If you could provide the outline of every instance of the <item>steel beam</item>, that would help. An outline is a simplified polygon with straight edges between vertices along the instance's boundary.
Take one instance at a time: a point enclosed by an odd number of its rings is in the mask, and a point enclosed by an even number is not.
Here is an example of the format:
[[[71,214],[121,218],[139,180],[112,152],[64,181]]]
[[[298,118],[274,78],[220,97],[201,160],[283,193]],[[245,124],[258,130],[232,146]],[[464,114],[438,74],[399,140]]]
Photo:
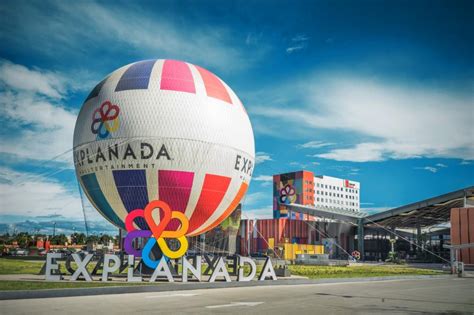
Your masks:
[[[358,250],[361,256],[360,260],[364,260],[365,256],[364,241],[364,223],[363,219],[358,219],[358,225],[357,229],[358,235]]]
[[[393,209],[372,215],[366,217],[371,221],[380,221],[387,218],[407,213],[412,211],[431,206],[434,206],[458,199],[470,198],[474,196],[474,186],[471,186],[464,189],[459,190],[417,202]]]
[[[358,220],[362,218],[368,214],[361,212],[355,212],[347,210],[341,210],[322,208],[317,208],[313,206],[302,205],[298,204],[285,204],[285,207],[294,212],[296,212],[324,218],[342,221],[356,225],[358,224]]]

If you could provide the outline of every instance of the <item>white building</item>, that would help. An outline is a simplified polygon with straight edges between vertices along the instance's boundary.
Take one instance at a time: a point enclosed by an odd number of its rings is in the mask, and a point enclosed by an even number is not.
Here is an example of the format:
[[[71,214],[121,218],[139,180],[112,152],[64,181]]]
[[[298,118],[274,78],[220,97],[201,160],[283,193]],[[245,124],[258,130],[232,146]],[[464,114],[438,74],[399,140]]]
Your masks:
[[[316,207],[324,207],[332,209],[338,209],[351,210],[356,212],[360,211],[360,183],[354,181],[321,175],[314,177],[315,189],[315,196],[314,201]]]

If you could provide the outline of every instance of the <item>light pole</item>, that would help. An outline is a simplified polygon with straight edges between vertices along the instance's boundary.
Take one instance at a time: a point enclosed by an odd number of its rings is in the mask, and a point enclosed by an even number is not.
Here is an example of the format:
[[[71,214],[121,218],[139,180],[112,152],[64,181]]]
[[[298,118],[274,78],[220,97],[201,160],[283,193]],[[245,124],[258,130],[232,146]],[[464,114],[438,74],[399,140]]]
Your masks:
[[[56,222],[53,222],[53,237],[55,237]]]

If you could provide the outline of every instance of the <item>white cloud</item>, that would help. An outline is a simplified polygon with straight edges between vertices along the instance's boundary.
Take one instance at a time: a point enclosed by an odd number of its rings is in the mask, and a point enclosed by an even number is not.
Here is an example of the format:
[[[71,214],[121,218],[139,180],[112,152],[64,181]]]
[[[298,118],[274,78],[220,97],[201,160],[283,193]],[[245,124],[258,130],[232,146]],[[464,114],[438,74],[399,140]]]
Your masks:
[[[72,148],[72,143],[76,114],[57,103],[53,98],[60,98],[66,92],[53,84],[57,78],[50,73],[45,73],[40,70],[31,70],[19,65],[9,64],[10,69],[18,69],[22,74],[22,81],[31,82],[23,86],[19,83],[13,82],[7,77],[11,74],[0,72],[0,81],[9,83],[0,93],[0,114],[9,125],[9,135],[0,137],[0,152],[11,154],[24,159],[47,160]],[[72,154],[62,156],[61,160],[72,164]],[[40,85],[35,89],[35,81],[42,81],[45,85]],[[50,98],[44,97],[47,93]]]
[[[430,172],[432,173],[436,173],[438,172],[438,168],[430,166],[427,166],[423,167],[416,167],[415,169],[425,170]]]
[[[385,159],[384,155],[383,157],[384,149],[383,144],[373,143],[361,143],[352,148],[342,149],[335,149],[329,152],[315,155],[316,157],[341,161],[365,162],[372,161],[381,161]]]
[[[293,42],[303,42],[309,40],[309,37],[307,35],[303,34],[299,34],[295,36],[292,39]]]
[[[55,156],[55,162],[62,162],[63,165],[54,164],[53,168],[49,163],[41,163],[41,174],[30,172],[19,172],[6,167],[0,168],[0,215],[4,221],[8,217],[16,219],[19,226],[24,226],[25,220],[35,222],[42,217],[58,218],[70,220],[83,220],[82,204],[77,189],[70,190],[60,182],[54,179],[53,175],[69,169],[73,166],[71,154],[73,131],[77,114],[62,105],[69,92],[78,89],[72,87],[73,80],[69,80],[62,74],[45,71],[37,68],[33,69],[4,60],[0,60],[0,114],[2,121],[2,131],[6,132],[0,139],[0,153],[7,154],[9,159],[31,170],[38,164],[33,164],[32,160],[48,161]],[[92,207],[87,216],[94,221],[105,222]]]
[[[254,182],[255,181],[259,181],[268,182],[273,181],[273,176],[265,175],[258,175],[260,176],[253,177]]]
[[[267,193],[265,192],[254,192],[256,193],[252,193],[246,194],[244,201],[244,205],[247,207],[248,206],[254,205],[260,202],[261,201],[269,198]]]
[[[397,208],[395,207],[368,207],[364,208],[361,208],[361,211],[368,213],[369,215],[378,213],[386,211],[392,209]]]
[[[26,91],[36,93],[53,98],[62,98],[65,93],[65,79],[58,74],[46,71],[28,69],[25,66],[12,63],[9,61],[0,59],[0,84],[4,85],[19,91]]]
[[[273,218],[273,210],[271,206],[267,207],[257,208],[252,208],[248,210],[244,209],[242,213],[242,218],[245,219],[269,219]]]
[[[260,164],[266,161],[273,161],[270,154],[265,152],[257,152],[256,155],[256,164]]]
[[[273,103],[274,107],[264,106],[254,106],[251,110],[251,114],[257,117],[262,117],[279,124],[291,124],[294,128],[293,132],[304,132],[308,135],[322,129],[345,134],[348,140],[354,144],[333,149],[316,155],[317,157],[342,161],[366,162],[419,157],[457,158],[469,160],[474,159],[474,135],[471,127],[474,110],[472,106],[472,95],[412,86],[402,86],[341,73],[333,73],[305,79],[292,85],[291,91],[283,87],[275,89],[279,91],[278,95],[269,97],[266,103]],[[299,109],[289,105],[299,100],[305,105]]]
[[[245,42],[245,44],[249,46],[255,46],[261,43],[263,36],[263,34],[261,33],[256,33],[250,32],[252,33],[248,33]]]
[[[58,214],[71,220],[83,218],[81,202],[78,192],[71,192],[58,182],[47,178],[36,176],[30,173],[22,173],[14,171],[8,168],[0,168],[0,211],[1,215],[10,215],[30,217],[43,216],[53,216]],[[21,179],[21,184],[16,183]],[[26,176],[27,180],[23,180]]]
[[[94,1],[77,2],[47,1],[45,2],[24,4],[20,2],[13,6],[5,6],[2,11],[4,18],[2,36],[16,47],[27,48],[45,55],[54,56],[59,55],[78,56],[82,60],[87,60],[91,50],[98,53],[117,50],[126,50],[129,55],[147,59],[153,56],[170,56],[201,64],[205,66],[217,67],[222,71],[243,69],[261,58],[269,48],[264,45],[254,46],[251,51],[241,48],[241,42],[234,40],[240,36],[245,41],[245,34],[238,34],[236,30],[214,25],[210,26],[199,23],[188,24],[171,18],[164,12],[151,12],[148,8],[132,3],[110,3],[106,6]]]
[[[81,231],[84,227],[84,211],[86,215],[89,231],[93,233],[102,232],[116,232],[116,228],[98,213],[83,194],[83,204],[77,190],[77,186],[73,186],[72,190],[67,188],[59,181],[33,173],[16,171],[5,167],[0,167],[0,231],[12,226],[21,231],[29,231],[39,229],[43,233],[47,232],[51,233],[53,221],[58,223],[56,232],[63,230],[70,234],[75,226],[77,231]]]
[[[437,173],[439,170],[443,168],[447,168],[448,166],[442,163],[438,163],[434,166],[429,166],[419,167],[415,167],[415,169],[424,170],[434,173]]]
[[[290,166],[294,166],[302,169],[306,169],[307,165],[308,164],[300,163],[302,162],[293,161],[289,163]]]
[[[309,37],[303,34],[299,34],[299,35],[294,36],[291,40],[290,46],[286,48],[286,52],[289,54],[293,53],[293,52],[301,50],[307,47],[307,43],[309,39]]]
[[[334,143],[325,142],[321,141],[308,141],[310,142],[305,142],[307,143],[297,145],[298,148],[320,148],[328,146],[334,145]]]
[[[293,53],[293,52],[304,49],[307,46],[304,44],[296,44],[298,45],[291,46],[286,48],[286,52],[289,54]]]

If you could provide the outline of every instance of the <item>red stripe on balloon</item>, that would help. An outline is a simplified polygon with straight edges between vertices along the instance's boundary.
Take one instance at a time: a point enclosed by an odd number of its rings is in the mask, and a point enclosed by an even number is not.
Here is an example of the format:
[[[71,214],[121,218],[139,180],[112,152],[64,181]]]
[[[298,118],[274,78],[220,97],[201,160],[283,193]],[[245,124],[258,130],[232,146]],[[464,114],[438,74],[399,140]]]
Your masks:
[[[172,211],[178,211],[184,213],[188,203],[192,188],[194,174],[193,172],[160,170],[158,172],[159,200],[166,202],[170,207]],[[179,223],[177,220],[173,220],[167,225],[167,230],[175,230],[179,227]]]
[[[230,96],[227,90],[219,78],[209,71],[198,66],[195,66],[202,78],[206,91],[207,95],[210,97],[216,98],[229,103],[232,104]]]
[[[173,60],[165,60],[164,63],[161,78],[161,83],[160,88],[163,90],[169,90],[187,92],[191,93],[195,93],[195,87],[194,80],[192,76],[191,71],[189,67],[185,62]]]
[[[239,203],[245,194],[248,188],[248,184],[244,182],[245,183],[242,183],[236,195],[226,210],[211,224],[208,227],[198,233],[200,234],[204,233],[216,227],[217,226],[229,216],[237,207]],[[193,236],[195,235],[191,235],[189,236]]]
[[[206,174],[200,196],[194,211],[190,219],[190,225],[188,230],[188,234],[191,233],[198,228],[201,227],[214,212],[220,204],[230,184],[231,178],[217,175]]]

